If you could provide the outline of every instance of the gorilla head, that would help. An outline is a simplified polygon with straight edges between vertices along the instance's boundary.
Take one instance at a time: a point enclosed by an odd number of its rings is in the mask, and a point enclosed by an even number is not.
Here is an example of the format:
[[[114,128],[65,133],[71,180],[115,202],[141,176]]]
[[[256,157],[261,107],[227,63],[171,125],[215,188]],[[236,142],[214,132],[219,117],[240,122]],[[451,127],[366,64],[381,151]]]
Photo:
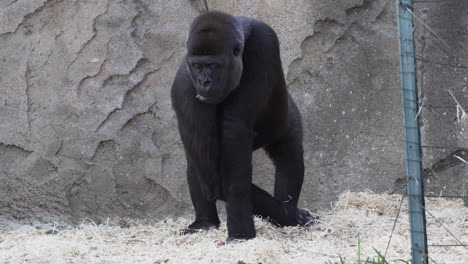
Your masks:
[[[186,62],[191,79],[196,90],[196,96],[198,100],[204,103],[217,104],[223,101],[239,84],[243,70],[242,57],[244,42],[244,37],[241,26],[235,18],[224,13],[210,12],[198,17],[191,25],[187,42],[187,53]]]

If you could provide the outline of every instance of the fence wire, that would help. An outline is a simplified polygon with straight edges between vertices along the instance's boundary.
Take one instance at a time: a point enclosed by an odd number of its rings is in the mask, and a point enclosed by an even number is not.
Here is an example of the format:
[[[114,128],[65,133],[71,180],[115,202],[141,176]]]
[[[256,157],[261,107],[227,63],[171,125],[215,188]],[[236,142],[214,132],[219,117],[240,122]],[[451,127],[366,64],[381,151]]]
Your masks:
[[[452,105],[436,105],[424,104],[421,99],[417,102],[419,110],[415,118],[419,118],[425,108],[433,112],[437,112],[441,110],[456,109],[456,115],[455,119],[457,123],[468,122],[468,103],[459,101],[455,93],[448,89],[446,93],[449,93],[453,100]],[[444,53],[455,51],[454,45],[464,48],[458,41],[448,42],[445,37],[434,29],[422,18],[415,13],[420,5],[416,4],[448,2],[452,0],[414,0],[416,10],[412,10],[406,7],[407,11],[413,15],[414,19],[413,21],[415,25],[420,25],[430,33],[444,48],[449,48]],[[422,204],[421,206],[426,213],[426,216],[433,218],[445,231],[451,237],[457,242],[455,243],[440,244],[428,243],[429,247],[447,247],[445,248],[462,247],[468,251],[468,241],[464,241],[458,237],[443,223]],[[446,62],[432,58],[425,58],[421,55],[415,54],[415,58],[419,65],[432,64],[459,69],[463,71],[468,69],[468,62],[460,62],[455,64]],[[399,203],[397,213],[385,251],[384,256],[386,256],[402,209],[402,205],[407,196],[407,181],[389,193],[392,194],[404,190]],[[467,206],[468,198],[466,194],[466,189],[463,189],[465,193],[461,194],[456,191],[448,195],[444,194],[437,195],[429,193],[425,193],[424,197],[431,198],[458,199],[464,199]],[[459,150],[463,150],[468,151],[468,146],[421,145],[421,147],[426,149]],[[435,170],[431,167],[425,169],[424,175],[429,174],[435,179],[440,179]],[[453,154],[453,157],[459,160],[462,166],[468,165],[468,158]],[[434,185],[438,185],[443,190],[443,186],[437,180],[430,182]],[[434,259],[430,257],[430,249],[428,258],[432,263],[437,263]],[[419,86],[421,91],[425,87]],[[401,143],[408,143],[403,140]],[[428,237],[428,242],[432,240]]]

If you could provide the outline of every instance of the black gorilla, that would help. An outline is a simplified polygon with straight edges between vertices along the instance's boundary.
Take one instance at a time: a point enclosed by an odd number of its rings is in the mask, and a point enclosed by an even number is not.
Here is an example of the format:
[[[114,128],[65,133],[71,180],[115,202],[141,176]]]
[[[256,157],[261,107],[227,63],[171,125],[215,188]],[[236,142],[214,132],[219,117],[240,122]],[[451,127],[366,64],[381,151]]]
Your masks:
[[[228,240],[255,238],[253,214],[263,216],[279,226],[308,225],[313,219],[306,210],[296,208],[304,176],[301,120],[297,107],[287,92],[281,63],[278,39],[274,31],[267,25],[259,21],[244,17],[236,17],[220,12],[208,12],[197,17],[191,25],[187,45],[187,53],[176,75],[172,88],[172,102],[178,121],[179,130],[186,154],[187,164],[187,175],[190,193],[196,214],[196,219],[183,233],[188,233],[220,226],[216,206],[216,200],[226,201]],[[273,161],[276,168],[274,198],[265,191],[252,184],[252,151],[263,147]]]

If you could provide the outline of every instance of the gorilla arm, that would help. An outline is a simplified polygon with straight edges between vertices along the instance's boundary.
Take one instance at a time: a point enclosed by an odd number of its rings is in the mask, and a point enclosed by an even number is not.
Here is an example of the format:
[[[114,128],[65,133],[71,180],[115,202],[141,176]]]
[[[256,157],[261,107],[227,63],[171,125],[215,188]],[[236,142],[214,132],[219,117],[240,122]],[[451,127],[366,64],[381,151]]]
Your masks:
[[[253,111],[248,111],[257,106],[245,104],[244,96],[248,96],[248,88],[241,91],[237,90],[223,103],[222,120],[221,155],[220,169],[222,180],[223,194],[226,204],[228,235],[229,239],[246,239],[255,237],[255,231],[252,212],[253,211],[252,196],[252,150],[255,133],[253,129],[254,117]]]
[[[171,92],[172,94],[173,105],[176,113],[181,138],[185,149],[187,162],[193,165],[200,184],[202,192],[207,200],[213,201],[220,198],[221,192],[220,180],[218,175],[219,153],[219,129],[218,127],[216,105],[204,104],[200,102],[196,99],[196,93],[191,80],[189,79],[186,67],[181,67],[177,73]]]

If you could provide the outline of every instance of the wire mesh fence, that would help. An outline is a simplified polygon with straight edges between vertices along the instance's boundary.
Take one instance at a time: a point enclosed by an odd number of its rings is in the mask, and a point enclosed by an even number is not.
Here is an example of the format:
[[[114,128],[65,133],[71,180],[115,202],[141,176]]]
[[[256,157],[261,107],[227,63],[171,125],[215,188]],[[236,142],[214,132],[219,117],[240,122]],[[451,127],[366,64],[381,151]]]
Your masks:
[[[434,199],[464,199],[464,205],[468,206],[467,190],[468,170],[468,139],[465,132],[468,127],[468,116],[467,112],[468,100],[467,92],[468,60],[468,55],[462,43],[466,40],[467,28],[457,27],[457,20],[462,20],[462,16],[455,16],[459,11],[460,3],[455,1],[440,0],[438,1],[414,1],[414,5],[404,5],[403,1],[398,1],[400,7],[412,15],[414,24],[413,32],[416,37],[416,50],[413,55],[417,65],[418,92],[417,113],[414,120],[419,119],[422,135],[422,145],[423,153],[422,160],[407,160],[407,162],[422,163],[424,167],[423,180],[425,186],[424,197]],[[455,247],[462,248],[468,252],[468,242],[466,234],[456,235],[443,223],[443,219],[436,216],[422,203],[418,205],[423,209],[426,216],[437,222],[437,228],[441,228],[451,238],[448,243],[436,237],[427,237],[428,251],[422,253],[427,255],[422,257],[423,261],[415,263],[445,263],[445,260],[437,260],[431,257],[431,248],[440,247],[450,250]],[[396,216],[385,254],[386,256],[398,220],[404,199],[408,198],[408,193],[403,191],[398,212]],[[454,28],[444,28],[438,27],[437,20],[449,14],[448,20],[453,20]],[[412,173],[408,172],[408,180],[393,192],[404,190],[413,178]],[[404,97],[405,113],[407,105],[415,102],[406,102]],[[468,4],[460,4],[466,8],[464,12],[468,9]],[[462,225],[467,225],[468,216]],[[402,69],[402,75],[409,74]],[[407,138],[407,145],[413,144]],[[405,93],[405,83],[403,83],[403,92]],[[454,177],[451,181],[445,177]],[[426,228],[434,228],[433,225]],[[413,248],[413,252],[419,248]]]

